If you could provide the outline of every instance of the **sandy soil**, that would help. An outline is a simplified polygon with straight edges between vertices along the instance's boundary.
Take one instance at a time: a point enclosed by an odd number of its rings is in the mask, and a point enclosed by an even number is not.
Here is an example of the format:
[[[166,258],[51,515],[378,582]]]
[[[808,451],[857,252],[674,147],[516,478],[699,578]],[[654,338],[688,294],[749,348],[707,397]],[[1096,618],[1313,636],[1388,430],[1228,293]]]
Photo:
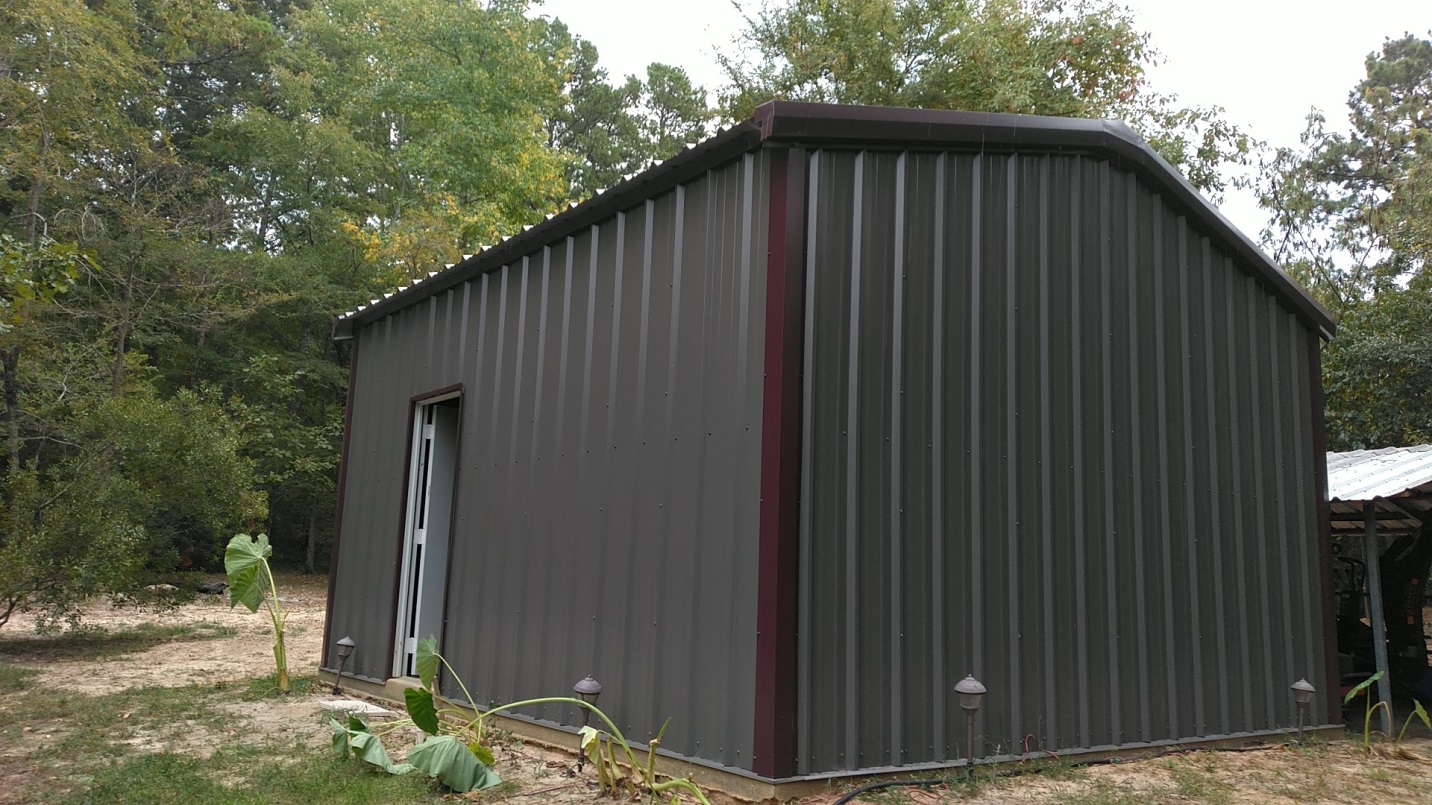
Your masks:
[[[6,657],[11,664],[45,670],[47,684],[85,695],[100,695],[121,690],[154,686],[177,687],[249,678],[273,667],[273,634],[265,612],[251,613],[242,607],[230,608],[227,596],[199,595],[193,603],[165,613],[144,612],[100,602],[86,609],[82,624],[114,632],[148,623],[171,625],[211,624],[235,629],[237,634],[229,638],[165,644],[140,652],[94,661],[68,661],[58,663],[45,651],[43,641],[26,640],[27,653]],[[287,618],[286,645],[291,673],[310,674],[318,667],[326,607],[326,578],[297,575],[280,575],[277,580]],[[4,628],[4,636],[33,636],[33,618],[17,614]]]

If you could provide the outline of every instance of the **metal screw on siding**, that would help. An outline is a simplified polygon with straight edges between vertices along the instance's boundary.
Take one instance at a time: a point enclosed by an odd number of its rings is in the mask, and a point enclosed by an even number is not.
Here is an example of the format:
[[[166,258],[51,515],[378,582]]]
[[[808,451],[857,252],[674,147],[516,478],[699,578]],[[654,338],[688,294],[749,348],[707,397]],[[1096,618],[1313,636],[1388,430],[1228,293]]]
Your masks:
[[[1303,741],[1305,716],[1316,690],[1306,679],[1300,679],[1291,686],[1292,693],[1298,714],[1298,738],[1300,745]]]
[[[976,716],[982,704],[982,699],[986,692],[986,687],[971,675],[968,675],[955,686],[955,691],[959,696],[960,705],[966,715],[967,729],[967,740],[966,747],[967,771],[973,774],[974,746],[974,728]]]

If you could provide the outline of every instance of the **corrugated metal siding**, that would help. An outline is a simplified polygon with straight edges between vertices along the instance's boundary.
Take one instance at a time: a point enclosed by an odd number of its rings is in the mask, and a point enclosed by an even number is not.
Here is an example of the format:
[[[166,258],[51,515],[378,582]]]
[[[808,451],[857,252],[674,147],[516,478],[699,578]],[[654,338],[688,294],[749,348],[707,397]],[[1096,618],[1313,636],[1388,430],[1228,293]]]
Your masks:
[[[988,685],[976,755],[1022,754],[1026,748],[1070,749],[1277,729],[1294,721],[1287,685],[1301,676],[1326,689],[1317,595],[1315,492],[1306,331],[1294,316],[1132,175],[1085,157],[829,151],[812,155],[808,254],[798,742],[802,773],[962,758],[964,723],[952,685],[969,672]]]
[[[760,457],[768,165],[759,151],[358,332],[360,351],[333,633],[351,632],[362,647],[357,673],[388,677],[393,603],[409,397],[461,381],[465,390],[444,652],[481,704],[568,693],[574,681],[591,672],[606,686],[600,704],[633,741],[646,741],[671,717],[663,747],[689,756],[749,769],[752,737]],[[547,707],[532,716],[575,724],[575,713]]]

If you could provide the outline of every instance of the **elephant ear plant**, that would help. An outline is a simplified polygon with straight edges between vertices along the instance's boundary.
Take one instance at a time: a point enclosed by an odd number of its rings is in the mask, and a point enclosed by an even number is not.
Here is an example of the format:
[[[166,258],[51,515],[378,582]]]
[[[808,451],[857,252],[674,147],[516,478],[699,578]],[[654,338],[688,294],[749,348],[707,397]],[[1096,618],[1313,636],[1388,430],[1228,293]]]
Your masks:
[[[230,541],[225,552],[225,568],[230,588],[231,606],[242,603],[250,612],[257,612],[260,606],[266,606],[275,631],[274,657],[276,663],[277,683],[280,693],[288,693],[290,688],[284,640],[285,616],[280,607],[275,584],[268,560],[273,552],[265,533],[252,538],[247,534],[237,534]]]
[[[475,701],[466,686],[436,648],[436,637],[420,640],[415,657],[421,688],[404,690],[408,719],[387,723],[376,731],[354,716],[346,726],[330,719],[335,747],[345,756],[352,754],[391,773],[399,774],[414,769],[424,772],[458,793],[489,788],[502,782],[493,770],[494,756],[486,741],[485,719],[503,711],[544,704],[569,704],[592,711],[607,727],[607,732],[586,727],[580,735],[581,751],[590,756],[597,767],[601,789],[617,796],[623,787],[633,796],[646,792],[652,799],[669,796],[668,803],[679,803],[684,792],[703,805],[710,805],[698,787],[687,778],[657,782],[653,758],[661,736],[649,743],[651,754],[646,765],[642,767],[617,727],[600,709],[576,698],[558,697],[527,700],[490,708],[470,719],[465,711],[443,705],[434,692],[438,668],[445,668],[469,702]],[[375,752],[368,741],[414,725],[427,736],[408,753],[407,764],[393,765],[379,746]],[[628,764],[624,771],[619,764],[622,758]]]
[[[1405,736],[1414,718],[1420,719],[1428,729],[1432,731],[1432,719],[1419,701],[1413,700],[1414,709],[1395,738],[1384,735],[1384,739],[1393,740],[1390,748],[1375,746],[1372,742],[1372,736],[1381,732],[1372,730],[1371,725],[1372,716],[1381,707],[1391,714],[1391,709],[1387,702],[1381,701],[1373,703],[1369,689],[1384,676],[1384,671],[1380,670],[1350,690],[1344,697],[1344,705],[1350,704],[1359,694],[1365,697],[1365,712],[1364,731],[1362,740],[1364,755],[1369,756],[1375,752],[1386,757],[1414,760],[1426,760],[1402,746]]]

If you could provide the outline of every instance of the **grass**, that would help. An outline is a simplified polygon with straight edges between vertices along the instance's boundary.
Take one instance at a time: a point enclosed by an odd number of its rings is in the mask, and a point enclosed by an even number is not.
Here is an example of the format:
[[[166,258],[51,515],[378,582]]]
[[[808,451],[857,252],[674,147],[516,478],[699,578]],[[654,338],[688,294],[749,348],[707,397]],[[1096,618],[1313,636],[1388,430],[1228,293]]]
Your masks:
[[[0,664],[0,695],[23,691],[34,685],[34,678],[41,673],[37,670]]]
[[[301,697],[311,692],[318,690],[319,683],[315,675],[290,677],[290,691],[287,695],[279,691],[277,679],[277,672],[261,677],[253,678],[243,682],[244,688],[242,698],[246,701],[255,701],[267,699],[276,699],[287,696]]]
[[[207,805],[312,805],[318,803],[378,802],[400,804],[434,802],[434,792],[427,779],[417,774],[398,777],[367,771],[361,764],[341,761],[330,754],[307,747],[288,747],[280,763],[276,757],[247,752],[219,753],[205,760],[168,753],[135,755],[111,764],[97,772],[90,785],[76,789],[58,802],[75,803],[141,803],[148,805],[185,805],[200,803]],[[238,780],[225,785],[226,779],[236,776]]]
[[[1168,771],[1179,795],[1188,799],[1213,805],[1229,805],[1232,801],[1233,787],[1205,771],[1193,767],[1187,761],[1170,763]]]
[[[366,769],[363,764],[342,761],[318,746],[278,742],[249,731],[221,706],[227,703],[265,698],[273,679],[260,679],[228,685],[138,689],[97,697],[27,686],[33,676],[16,674],[17,684],[6,684],[0,700],[0,743],[27,748],[24,765],[45,772],[46,780],[31,774],[32,784],[23,801],[41,803],[205,803],[211,805],[262,803],[292,804],[368,802],[425,803],[434,801],[434,790],[423,776],[392,777]],[[214,751],[209,758],[192,757],[196,740]]]
[[[148,623],[113,632],[98,627],[86,627],[67,631],[55,636],[31,635],[5,638],[0,644],[0,657],[9,656],[43,659],[47,661],[63,661],[104,659],[145,650],[161,644],[219,639],[233,636],[237,631],[232,627],[205,623],[178,625],[166,625]]]

